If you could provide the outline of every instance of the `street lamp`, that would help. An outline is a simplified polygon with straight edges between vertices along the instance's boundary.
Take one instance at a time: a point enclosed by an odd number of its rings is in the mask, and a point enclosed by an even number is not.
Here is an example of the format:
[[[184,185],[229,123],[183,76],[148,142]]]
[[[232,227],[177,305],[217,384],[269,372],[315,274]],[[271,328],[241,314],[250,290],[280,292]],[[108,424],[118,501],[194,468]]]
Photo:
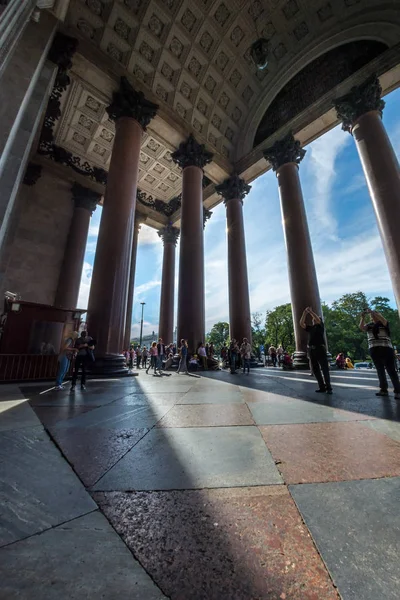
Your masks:
[[[140,304],[142,305],[141,325],[140,330],[140,336],[139,345],[141,348],[142,344],[143,326],[143,322],[144,308],[145,302],[141,302]]]

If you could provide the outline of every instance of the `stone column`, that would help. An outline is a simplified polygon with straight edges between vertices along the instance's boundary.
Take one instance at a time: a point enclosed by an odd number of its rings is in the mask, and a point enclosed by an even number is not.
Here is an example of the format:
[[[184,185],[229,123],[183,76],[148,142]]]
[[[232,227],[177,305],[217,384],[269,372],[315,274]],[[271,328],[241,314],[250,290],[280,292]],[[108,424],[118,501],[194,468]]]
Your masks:
[[[187,338],[190,351],[195,351],[198,343],[204,341],[205,333],[204,284],[204,260],[202,186],[203,174],[203,167],[212,160],[212,154],[206,150],[205,146],[198,143],[191,134],[186,142],[181,143],[179,147],[172,155],[173,159],[183,170],[181,218],[181,230],[178,295],[178,339]]]
[[[398,310],[400,310],[400,166],[382,121],[382,114],[385,103],[381,98],[382,89],[376,76],[372,76],[368,80],[358,87],[353,87],[349,94],[338,99],[335,103],[337,114],[343,123],[342,128],[353,135],[367,182],[388,266]]]
[[[169,224],[158,231],[158,235],[162,238],[164,247],[163,258],[162,277],[159,322],[159,336],[163,339],[166,344],[173,342],[174,301],[175,273],[175,249],[179,234],[178,229]]]
[[[96,357],[97,369],[112,373],[124,372],[122,352],[124,343],[128,289],[137,188],[139,157],[143,131],[155,115],[158,106],[146,100],[142,92],[136,92],[125,77],[121,77],[120,90],[114,93],[112,103],[107,109],[110,118],[115,121],[116,131],[109,170],[92,280],[88,309],[88,331],[97,341]]]
[[[264,151],[264,155],[276,173],[278,181],[283,224],[287,253],[290,289],[296,348],[294,359],[294,365],[298,368],[308,367],[307,351],[308,333],[300,327],[299,323],[302,313],[307,306],[311,306],[316,313],[321,315],[321,305],[314,260],[298,170],[298,166],[305,154],[305,150],[300,147],[300,142],[295,140],[291,134]]]
[[[90,222],[90,218],[96,209],[97,205],[101,198],[100,194],[77,183],[72,186],[72,196],[74,203],[74,211],[67,240],[64,257],[54,302],[54,306],[66,308],[76,308],[77,304],[81,279],[88,234]]]
[[[136,266],[137,249],[139,232],[142,224],[148,218],[137,211],[135,212],[134,225],[133,238],[131,256],[127,301],[126,316],[124,342],[124,349],[129,349],[131,338],[132,316],[133,311],[134,289]]]
[[[243,200],[252,187],[237,175],[233,175],[223,183],[215,187],[217,193],[223,196],[227,212],[228,271],[229,293],[229,311],[230,337],[241,343],[245,336],[251,343],[251,323],[248,280],[246,255],[245,236],[243,218]]]

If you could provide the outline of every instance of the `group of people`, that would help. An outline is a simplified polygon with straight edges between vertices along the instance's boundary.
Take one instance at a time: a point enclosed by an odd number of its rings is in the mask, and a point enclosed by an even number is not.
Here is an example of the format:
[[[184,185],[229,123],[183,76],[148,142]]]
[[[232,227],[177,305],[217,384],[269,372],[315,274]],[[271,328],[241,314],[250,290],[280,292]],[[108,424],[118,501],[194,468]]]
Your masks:
[[[71,362],[74,361],[73,364],[71,387],[70,391],[74,393],[79,375],[81,373],[81,389],[85,391],[86,387],[87,366],[95,360],[94,353],[96,342],[85,330],[80,333],[73,331],[65,338],[58,358],[58,368],[55,389],[59,390],[63,389],[63,381],[70,368]]]
[[[237,370],[241,368],[243,369],[243,373],[247,372],[248,375],[250,371],[250,364],[251,360],[252,348],[247,338],[243,338],[241,345],[234,339],[231,340],[229,346],[225,345],[222,348],[220,353],[222,365],[230,368],[230,374],[236,374]]]
[[[400,382],[396,366],[396,357],[390,335],[390,327],[388,322],[382,314],[367,307],[362,313],[359,325],[360,329],[367,334],[369,352],[377,372],[380,388],[376,395],[386,398],[389,394],[389,389],[386,372],[389,376],[393,386],[395,399],[400,400]],[[325,328],[321,317],[315,313],[311,307],[307,307],[304,311],[300,320],[300,324],[309,334],[309,341],[308,345],[310,362],[313,373],[318,381],[319,387],[315,392],[332,394],[332,387],[330,379],[329,365],[325,337]],[[369,322],[365,321],[369,316]]]
[[[271,345],[268,350],[266,354],[266,364],[272,363],[273,368],[277,366],[281,367],[285,370],[293,369],[293,361],[291,355],[287,351],[283,349],[282,344],[277,348]]]
[[[354,369],[354,365],[350,357],[349,356],[345,356],[345,352],[340,352],[337,356],[335,361],[337,368],[341,370],[350,369]]]

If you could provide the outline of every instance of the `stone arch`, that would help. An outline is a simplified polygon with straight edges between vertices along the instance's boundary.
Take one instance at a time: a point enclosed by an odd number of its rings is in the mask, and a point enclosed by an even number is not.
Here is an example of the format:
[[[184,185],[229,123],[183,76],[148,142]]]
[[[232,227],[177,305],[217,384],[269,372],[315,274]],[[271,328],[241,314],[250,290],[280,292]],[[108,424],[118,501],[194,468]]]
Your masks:
[[[400,36],[400,25],[399,14],[391,21],[383,20],[381,14],[374,20],[360,24],[350,24],[346,30],[336,32],[324,39],[320,39],[311,47],[293,60],[291,64],[272,79],[265,94],[256,107],[249,116],[243,128],[243,135],[238,144],[241,157],[252,151],[257,130],[264,115],[276,97],[289,81],[316,59],[334,49],[347,43],[365,40],[378,42],[390,47],[398,43]]]

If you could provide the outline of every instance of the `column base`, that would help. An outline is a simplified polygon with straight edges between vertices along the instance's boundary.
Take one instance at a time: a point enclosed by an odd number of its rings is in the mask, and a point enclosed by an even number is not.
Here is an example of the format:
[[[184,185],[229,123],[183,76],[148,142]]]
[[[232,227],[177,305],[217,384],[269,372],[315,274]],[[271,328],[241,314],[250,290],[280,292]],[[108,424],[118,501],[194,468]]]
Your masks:
[[[110,355],[96,356],[96,361],[87,367],[90,378],[100,378],[123,377],[137,375],[137,373],[133,373],[129,371],[128,367],[126,367],[126,361],[124,355]]]
[[[300,351],[296,351],[293,356],[293,368],[297,370],[309,370],[309,360],[306,352]]]

